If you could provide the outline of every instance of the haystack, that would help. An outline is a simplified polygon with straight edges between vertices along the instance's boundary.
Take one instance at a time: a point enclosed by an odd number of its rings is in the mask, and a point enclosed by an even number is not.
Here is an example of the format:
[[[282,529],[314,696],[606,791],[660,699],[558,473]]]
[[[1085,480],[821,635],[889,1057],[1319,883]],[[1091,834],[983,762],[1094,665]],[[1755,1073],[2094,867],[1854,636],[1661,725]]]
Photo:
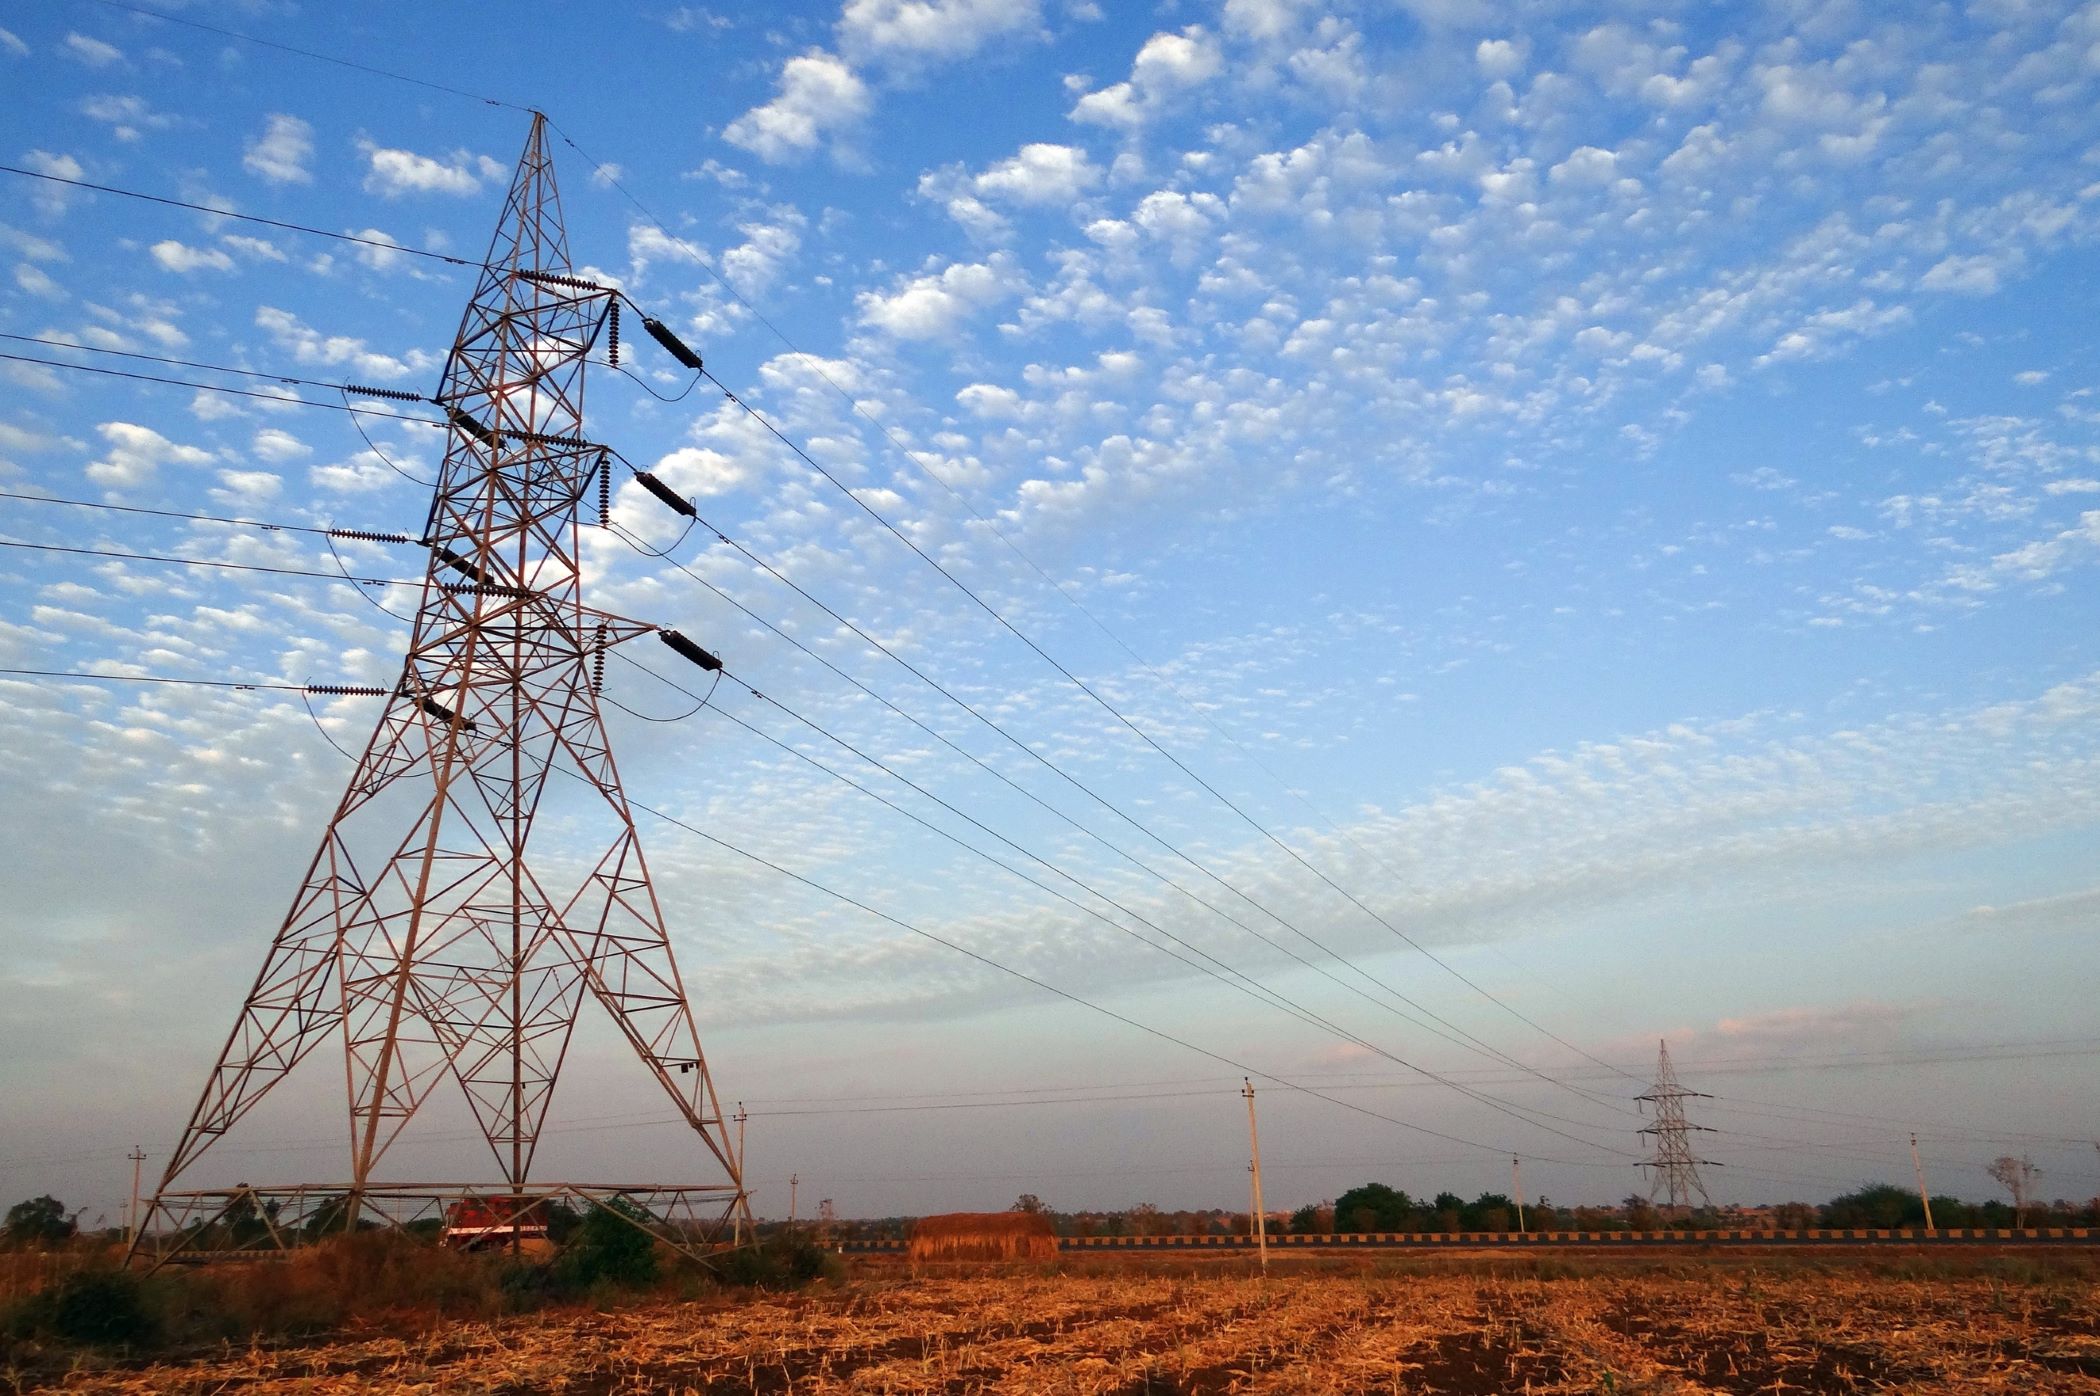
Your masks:
[[[1055,1258],[1059,1246],[1050,1219],[1038,1213],[1011,1211],[992,1213],[958,1213],[921,1218],[914,1224],[909,1238],[908,1255],[912,1261],[999,1261]]]

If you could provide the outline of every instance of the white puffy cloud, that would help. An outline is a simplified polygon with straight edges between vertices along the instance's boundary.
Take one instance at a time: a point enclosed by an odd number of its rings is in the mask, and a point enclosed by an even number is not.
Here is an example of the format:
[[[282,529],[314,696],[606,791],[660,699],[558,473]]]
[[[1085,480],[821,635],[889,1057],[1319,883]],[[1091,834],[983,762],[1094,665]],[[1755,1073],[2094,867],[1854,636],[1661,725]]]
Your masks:
[[[1219,72],[1223,62],[1222,55],[1213,37],[1199,25],[1191,25],[1179,33],[1156,32],[1140,49],[1133,64],[1132,81],[1141,88],[1151,90],[1193,86],[1208,80]]]
[[[725,139],[771,163],[782,163],[808,155],[825,142],[855,128],[873,105],[868,87],[848,63],[833,54],[817,48],[788,60],[781,70],[775,98],[738,116],[722,133]]]
[[[802,215],[791,207],[776,209],[771,220],[750,222],[738,225],[744,241],[722,252],[719,261],[721,274],[746,296],[759,296],[770,290],[801,246]]]
[[[1142,123],[1144,114],[1133,85],[1125,81],[1082,95],[1069,113],[1074,120],[1099,125],[1130,128]]]
[[[133,95],[104,95],[92,96],[81,103],[80,111],[89,118],[109,125],[115,139],[128,142],[137,140],[144,130],[166,129],[174,124],[174,119],[166,114],[153,111],[143,98]]]
[[[1615,177],[1618,167],[1617,157],[1613,152],[1594,146],[1585,145],[1575,150],[1564,160],[1550,169],[1548,178],[1554,183],[1598,186],[1608,184]]]
[[[1481,74],[1490,80],[1512,78],[1524,67],[1527,45],[1521,40],[1493,39],[1480,41],[1475,50],[1475,63]]]
[[[312,126],[296,116],[275,113],[268,115],[264,131],[248,143],[243,160],[244,168],[271,183],[310,183],[312,175],[306,166],[313,153]]]
[[[1229,32],[1257,41],[1271,41],[1279,38],[1296,27],[1304,6],[1304,0],[1226,0],[1221,17],[1224,28]]]
[[[1024,145],[1017,154],[990,167],[971,182],[976,194],[1032,205],[1070,204],[1101,181],[1101,172],[1084,150],[1073,146],[1038,142]]]
[[[356,245],[353,254],[357,261],[374,270],[390,271],[406,265],[408,260],[405,254],[391,249],[400,245],[396,239],[381,229],[366,227],[355,231],[354,235],[366,241],[362,244]],[[370,244],[385,244],[383,247]]]
[[[24,291],[39,298],[56,300],[64,298],[65,292],[59,284],[39,267],[30,262],[21,262],[14,269],[14,279],[17,286]]]
[[[1129,79],[1080,97],[1068,114],[1075,121],[1130,129],[1141,124],[1154,108],[1178,94],[1209,81],[1223,69],[1224,58],[1215,36],[1201,25],[1189,25],[1178,33],[1162,31],[1151,36],[1136,54]]]
[[[103,68],[122,63],[124,59],[123,52],[107,42],[74,32],[68,32],[59,50],[64,56],[92,68]]]
[[[1040,25],[1040,0],[847,0],[836,29],[842,48],[854,55],[903,66],[925,61],[952,62],[972,55],[993,39],[1035,29]]]
[[[346,336],[326,336],[304,323],[290,312],[264,305],[255,314],[255,323],[302,364],[349,368],[362,378],[397,379],[415,372],[427,372],[436,366],[436,360],[420,349],[398,357],[370,350],[363,340]]]
[[[23,156],[23,164],[31,169],[58,179],[81,180],[85,174],[79,161],[69,154],[55,153],[33,148]],[[70,203],[72,191],[60,186],[40,183],[30,195],[40,212],[53,216],[63,213]]]
[[[282,491],[282,478],[270,471],[228,469],[218,472],[219,487],[211,492],[215,496],[237,504],[264,503],[273,499]]]
[[[106,444],[104,454],[87,465],[85,472],[90,481],[110,489],[134,488],[152,481],[161,465],[201,466],[215,459],[210,451],[175,443],[149,427],[125,422],[106,422],[97,427]]]
[[[949,337],[976,313],[1016,293],[1021,282],[1010,258],[1000,254],[984,263],[952,263],[942,270],[907,279],[888,292],[863,292],[856,298],[861,321],[897,339],[931,340]]]
[[[686,447],[675,450],[660,458],[651,472],[680,495],[703,498],[719,495],[740,487],[752,477],[753,469],[749,457],[734,459],[714,450],[697,447]]]
[[[289,432],[272,427],[259,430],[253,438],[250,449],[257,456],[272,463],[281,463],[311,455],[311,447]]]
[[[234,261],[225,251],[215,248],[196,248],[172,239],[152,244],[150,254],[159,265],[178,274],[187,274],[201,270],[230,271],[234,269]]]
[[[2000,260],[1990,255],[1956,256],[1945,257],[1931,267],[1920,280],[1920,286],[1927,290],[1977,295],[1991,294],[1999,288]]]
[[[369,141],[360,141],[359,146],[368,159],[368,172],[362,184],[366,191],[390,198],[427,193],[468,196],[479,192],[485,182],[500,181],[506,169],[494,159],[460,150],[443,159],[422,155],[403,149],[381,147]]]

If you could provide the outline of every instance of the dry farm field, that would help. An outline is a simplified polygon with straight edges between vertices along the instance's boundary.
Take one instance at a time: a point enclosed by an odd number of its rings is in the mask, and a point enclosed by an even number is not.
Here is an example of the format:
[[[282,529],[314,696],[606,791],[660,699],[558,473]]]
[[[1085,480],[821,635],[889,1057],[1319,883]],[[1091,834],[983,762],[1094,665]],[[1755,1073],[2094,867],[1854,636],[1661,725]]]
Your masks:
[[[1912,1278],[1745,1268],[1707,1273],[1647,1272],[1561,1278],[1445,1272],[1406,1274],[1179,1275],[1119,1273],[926,1278],[868,1276],[803,1294],[658,1302],[604,1312],[576,1310],[438,1326],[415,1337],[349,1333],[329,1341],[225,1349],[145,1366],[78,1367],[25,1385],[81,1393],[688,1393],[1093,1393],[1600,1393],[1789,1392],[2100,1393],[2100,1298],[2088,1276]]]

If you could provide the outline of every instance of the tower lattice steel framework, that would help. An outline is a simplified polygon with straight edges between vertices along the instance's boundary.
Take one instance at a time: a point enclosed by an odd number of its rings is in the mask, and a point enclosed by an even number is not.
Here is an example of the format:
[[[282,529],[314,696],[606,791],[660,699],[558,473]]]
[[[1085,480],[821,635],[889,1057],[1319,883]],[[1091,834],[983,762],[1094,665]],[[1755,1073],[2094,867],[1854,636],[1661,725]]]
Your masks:
[[[583,435],[584,363],[614,304],[608,292],[573,276],[542,116],[535,115],[498,227],[444,370],[438,401],[449,418],[447,448],[423,535],[430,552],[404,666],[156,1191],[140,1243],[158,1254],[286,1244],[312,1231],[437,1213],[460,1198],[509,1199],[518,1218],[547,1196],[626,1200],[621,1212],[687,1242],[749,1212],[740,1173],[601,717],[598,691],[605,649],[657,629],[584,605],[579,578],[579,507],[605,461]],[[710,1182],[539,1183],[529,1177],[549,1105],[585,997],[597,1001],[698,1138]],[[343,1045],[349,1116],[347,1175],[322,1183],[180,1191],[185,1174],[297,1067],[330,1039]],[[477,1183],[391,1182],[381,1164],[434,1090],[448,1078],[459,1086],[495,1160],[497,1178]],[[534,857],[533,822],[552,786],[560,788],[561,848]]]
[[[1698,1169],[1720,1165],[1694,1157],[1688,1134],[1693,1131],[1711,1132],[1708,1127],[1690,1124],[1686,1120],[1683,1102],[1689,1098],[1712,1098],[1705,1093],[1689,1090],[1678,1083],[1665,1041],[1660,1042],[1655,1084],[1636,1099],[1653,1105],[1653,1123],[1638,1132],[1652,1139],[1652,1156],[1640,1165],[1650,1171],[1650,1197],[1674,1211],[1690,1209],[1694,1193],[1702,1204],[1712,1205]]]

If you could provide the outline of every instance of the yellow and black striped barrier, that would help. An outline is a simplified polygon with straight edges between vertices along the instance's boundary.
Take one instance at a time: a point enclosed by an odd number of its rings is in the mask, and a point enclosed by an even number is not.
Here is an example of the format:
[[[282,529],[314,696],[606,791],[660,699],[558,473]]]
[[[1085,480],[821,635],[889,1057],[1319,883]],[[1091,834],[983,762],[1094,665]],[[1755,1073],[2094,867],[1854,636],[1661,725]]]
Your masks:
[[[1268,1243],[1272,1249],[1309,1251],[1426,1250],[1457,1247],[1503,1249],[1574,1247],[1792,1246],[1882,1244],[1938,1245],[1969,1244],[2080,1244],[2100,1240],[2100,1230],[2089,1228],[2010,1228],[1856,1229],[1796,1230],[1714,1229],[1709,1230],[1408,1233],[1349,1233],[1271,1236]],[[1240,1235],[1060,1236],[1059,1250],[1068,1253],[1137,1251],[1254,1250],[1256,1238]],[[848,1254],[904,1253],[908,1245],[902,1239],[842,1241],[839,1249]]]

